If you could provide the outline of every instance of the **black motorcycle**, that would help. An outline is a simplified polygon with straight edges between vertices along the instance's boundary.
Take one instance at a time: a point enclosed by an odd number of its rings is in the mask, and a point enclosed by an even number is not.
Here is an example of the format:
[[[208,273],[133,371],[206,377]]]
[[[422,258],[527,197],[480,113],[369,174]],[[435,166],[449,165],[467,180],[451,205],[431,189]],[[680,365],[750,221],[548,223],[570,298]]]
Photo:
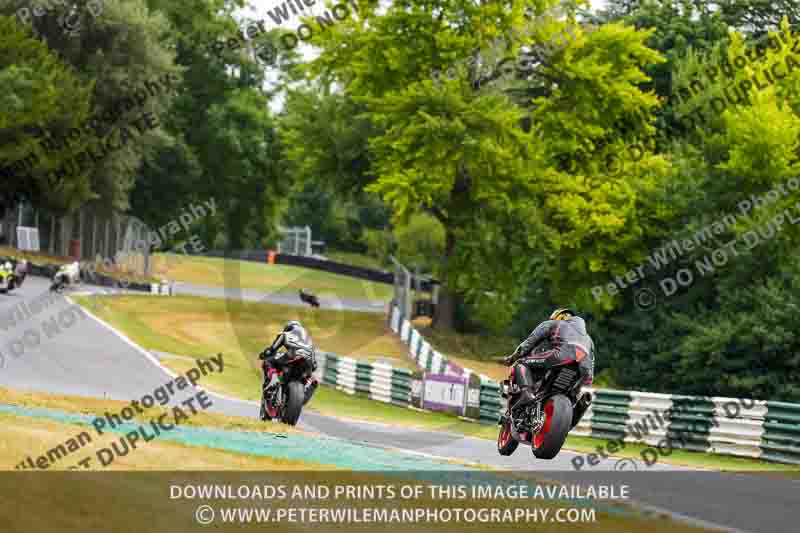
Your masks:
[[[291,352],[285,351],[283,355],[272,359],[272,364],[267,367],[266,384],[271,381],[273,374],[278,376],[278,385],[269,390],[263,390],[259,417],[263,420],[271,420],[279,418],[281,422],[291,425],[296,425],[301,413],[302,408],[310,399],[318,384],[312,373],[316,367],[314,349],[299,348]]]
[[[516,408],[516,403],[524,390],[515,383],[513,367],[507,380],[501,383],[501,396],[507,399],[509,407],[499,420],[500,430],[497,442],[497,448],[500,455],[508,456],[514,452],[520,443],[531,446],[534,457],[542,459],[552,459],[557,455],[564,443],[568,433],[580,420],[591,403],[591,394],[580,392],[582,375],[579,364],[587,355],[581,348],[575,347],[575,358],[561,356],[557,353],[538,355],[534,353],[515,362],[524,365],[532,372],[534,401]]]
[[[67,284],[66,276],[58,274],[60,275],[55,275],[51,283],[49,290],[56,293],[62,293]]]

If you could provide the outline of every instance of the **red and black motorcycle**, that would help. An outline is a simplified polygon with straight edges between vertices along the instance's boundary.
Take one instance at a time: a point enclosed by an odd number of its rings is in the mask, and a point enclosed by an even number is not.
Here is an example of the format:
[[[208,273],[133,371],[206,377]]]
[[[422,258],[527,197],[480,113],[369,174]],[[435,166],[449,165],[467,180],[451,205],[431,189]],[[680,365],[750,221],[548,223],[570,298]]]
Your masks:
[[[552,459],[557,455],[564,443],[568,433],[579,421],[591,403],[590,393],[580,394],[582,375],[579,363],[588,355],[581,347],[575,346],[575,357],[563,356],[551,351],[540,354],[533,353],[518,360],[516,364],[525,365],[530,371],[533,381],[534,402],[514,408],[523,391],[515,382],[513,365],[508,379],[501,383],[501,396],[507,399],[509,407],[499,420],[500,429],[497,442],[498,453],[505,456],[511,455],[520,443],[531,446],[534,457],[542,459]]]
[[[285,352],[282,357],[278,357],[273,360],[273,366],[267,366],[267,383],[271,380],[273,375],[277,374],[279,380],[278,385],[262,395],[260,416],[262,420],[272,420],[279,418],[281,422],[291,425],[296,425],[301,413],[302,408],[310,399],[318,384],[312,373],[316,367],[315,360],[315,354],[313,349],[299,348],[291,352]]]

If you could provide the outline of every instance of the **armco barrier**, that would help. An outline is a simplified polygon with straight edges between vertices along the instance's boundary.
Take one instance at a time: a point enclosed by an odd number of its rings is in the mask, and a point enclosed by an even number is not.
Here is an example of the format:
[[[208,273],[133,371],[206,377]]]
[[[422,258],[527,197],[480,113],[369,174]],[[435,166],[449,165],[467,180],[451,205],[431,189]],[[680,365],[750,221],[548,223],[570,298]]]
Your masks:
[[[352,358],[339,356],[331,353],[317,351],[317,357],[318,367],[316,373],[317,377],[323,384],[331,386],[350,394],[361,393],[374,400],[405,406],[410,406],[411,379],[412,373],[405,369],[399,369],[383,363],[372,364],[360,362]]]
[[[332,273],[379,283],[394,284],[394,274],[390,272],[351,265],[323,259],[281,253],[274,255],[274,263],[320,270]],[[215,250],[193,255],[266,263],[268,259],[268,250],[241,250],[229,251]],[[426,292],[431,292],[433,283],[427,280],[420,280],[419,290]]]
[[[571,434],[588,437],[641,443],[656,446],[668,443],[673,447],[703,452],[764,459],[783,463],[800,464],[800,404],[717,397],[700,397],[602,389],[586,389],[594,395],[593,403]],[[389,325],[409,347],[409,354],[423,370],[444,373],[450,370],[446,356],[435,351],[395,306],[390,310]],[[481,376],[479,402],[480,422],[496,423],[505,407],[497,382]],[[460,369],[465,373],[471,373],[470,369]]]
[[[780,402],[772,402],[765,402],[766,411],[763,416],[763,431],[760,444],[761,458],[782,462],[789,462],[795,464],[800,464],[800,405]]]
[[[570,434],[608,439],[659,445],[717,454],[764,459],[783,463],[800,464],[800,404],[717,397],[696,397],[638,392],[629,392],[600,389],[588,390],[594,393],[594,401],[580,423]]]
[[[389,314],[389,327],[400,336],[401,341],[409,345],[409,356],[415,360],[417,367],[428,372],[441,374],[452,373],[452,369],[460,369],[457,375],[469,374],[473,372],[462,368],[457,365],[450,364],[445,356],[436,350],[414,329],[409,320],[402,316],[398,306],[393,305]]]
[[[480,395],[479,399],[480,421],[487,423],[497,424],[501,414],[506,409],[505,401],[500,394],[499,383],[481,376]]]

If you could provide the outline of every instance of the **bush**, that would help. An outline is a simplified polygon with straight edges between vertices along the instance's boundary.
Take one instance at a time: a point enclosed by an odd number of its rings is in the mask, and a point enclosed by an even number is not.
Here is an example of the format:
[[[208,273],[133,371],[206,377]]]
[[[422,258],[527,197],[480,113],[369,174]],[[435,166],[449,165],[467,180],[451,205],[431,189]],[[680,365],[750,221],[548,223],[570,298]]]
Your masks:
[[[397,258],[409,268],[417,267],[426,272],[432,273],[438,265],[444,251],[445,237],[445,230],[442,224],[432,216],[424,213],[412,215],[407,224],[395,227],[394,232],[394,237],[397,243]]]
[[[389,257],[392,250],[392,236],[390,232],[386,230],[368,229],[364,229],[359,241],[365,245],[369,256],[375,259],[382,265],[386,265],[390,262]]]

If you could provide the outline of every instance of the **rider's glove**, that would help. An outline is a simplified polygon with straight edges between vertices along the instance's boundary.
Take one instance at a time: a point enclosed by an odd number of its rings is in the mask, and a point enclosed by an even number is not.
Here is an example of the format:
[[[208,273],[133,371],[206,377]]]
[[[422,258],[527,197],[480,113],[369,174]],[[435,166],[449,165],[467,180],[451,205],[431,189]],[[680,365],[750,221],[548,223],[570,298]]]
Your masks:
[[[505,357],[503,361],[506,366],[511,366],[514,362],[516,358],[516,351],[515,353]]]

